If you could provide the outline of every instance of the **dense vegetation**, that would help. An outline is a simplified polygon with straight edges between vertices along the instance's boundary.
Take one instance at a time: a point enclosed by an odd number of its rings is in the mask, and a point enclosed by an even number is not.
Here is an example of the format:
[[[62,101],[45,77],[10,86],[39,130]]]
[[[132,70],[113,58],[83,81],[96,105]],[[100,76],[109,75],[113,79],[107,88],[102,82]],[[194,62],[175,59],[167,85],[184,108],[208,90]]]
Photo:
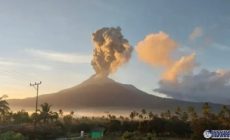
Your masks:
[[[168,110],[160,114],[155,114],[144,109],[139,112],[133,110],[128,117],[121,116],[117,116],[109,114],[107,116],[97,117],[75,117],[75,112],[72,111],[68,114],[64,114],[61,109],[57,112],[53,112],[50,104],[46,103],[41,104],[38,113],[30,114],[24,110],[16,112],[11,111],[8,104],[4,99],[4,96],[0,98],[0,139],[7,140],[48,140],[55,139],[59,137],[78,137],[82,130],[88,134],[92,129],[100,127],[105,129],[105,134],[104,139],[119,140],[146,140],[169,139],[203,139],[203,131],[207,129],[230,129],[230,109],[225,106],[224,105],[218,113],[213,113],[208,103],[204,103],[202,113],[198,114],[193,107],[188,107],[188,110],[182,110],[179,106],[174,110]]]

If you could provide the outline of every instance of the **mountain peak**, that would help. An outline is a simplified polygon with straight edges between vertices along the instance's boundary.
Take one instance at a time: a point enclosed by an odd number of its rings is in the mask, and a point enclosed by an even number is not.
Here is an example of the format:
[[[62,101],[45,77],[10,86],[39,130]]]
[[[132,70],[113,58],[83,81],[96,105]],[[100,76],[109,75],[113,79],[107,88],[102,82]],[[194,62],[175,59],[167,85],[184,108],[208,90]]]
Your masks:
[[[47,102],[57,108],[67,108],[65,109],[79,108],[83,109],[84,108],[102,108],[107,110],[110,109],[115,108],[119,110],[123,110],[127,109],[130,110],[143,108],[156,110],[157,111],[161,110],[170,109],[177,106],[183,107],[192,106],[201,108],[202,104],[200,103],[194,103],[182,101],[171,99],[165,99],[148,94],[142,91],[131,85],[122,84],[113,80],[109,78],[96,75],[92,75],[90,78],[78,85],[71,88],[65,89],[56,93],[43,95],[39,96],[39,104],[42,103]],[[35,98],[25,98],[27,99],[15,100],[8,100],[11,106],[16,107],[29,107],[34,106]]]
[[[85,85],[83,86],[92,85],[101,85],[111,83],[118,83],[113,80],[107,77],[100,76],[95,74],[96,75],[93,75],[88,79],[79,85],[82,85],[80,86]]]

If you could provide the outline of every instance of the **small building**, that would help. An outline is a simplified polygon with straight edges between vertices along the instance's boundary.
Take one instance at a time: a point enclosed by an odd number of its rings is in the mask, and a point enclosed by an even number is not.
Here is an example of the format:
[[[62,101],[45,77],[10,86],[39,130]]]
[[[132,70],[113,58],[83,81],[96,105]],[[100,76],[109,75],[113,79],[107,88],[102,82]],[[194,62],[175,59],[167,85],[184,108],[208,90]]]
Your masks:
[[[97,128],[92,129],[90,133],[90,137],[93,139],[99,139],[103,137],[105,129],[101,127],[97,127]]]

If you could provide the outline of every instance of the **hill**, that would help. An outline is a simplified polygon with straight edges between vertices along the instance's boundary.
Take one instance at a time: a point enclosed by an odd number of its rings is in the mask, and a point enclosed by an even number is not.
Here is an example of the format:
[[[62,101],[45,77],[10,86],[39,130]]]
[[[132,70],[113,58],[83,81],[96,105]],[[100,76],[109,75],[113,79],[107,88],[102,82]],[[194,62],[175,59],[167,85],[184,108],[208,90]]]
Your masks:
[[[56,93],[51,94],[39,95],[39,104],[46,102],[53,105],[53,107],[57,108],[66,109],[88,109],[86,108],[95,109],[100,109],[109,110],[113,109],[122,110],[129,110],[140,109],[144,108],[159,112],[160,111],[164,111],[168,109],[174,109],[178,106],[182,108],[187,108],[188,106],[192,106],[199,110],[200,110],[203,104],[204,103],[190,102],[177,100],[158,97],[144,92],[131,85],[119,83],[111,79],[107,78],[103,78],[95,76],[92,76],[87,80],[78,85],[71,88],[65,89]],[[13,99],[7,100],[12,108],[25,108],[34,107],[35,101],[35,97],[31,98],[19,99]],[[215,111],[221,106],[217,104],[210,104]]]

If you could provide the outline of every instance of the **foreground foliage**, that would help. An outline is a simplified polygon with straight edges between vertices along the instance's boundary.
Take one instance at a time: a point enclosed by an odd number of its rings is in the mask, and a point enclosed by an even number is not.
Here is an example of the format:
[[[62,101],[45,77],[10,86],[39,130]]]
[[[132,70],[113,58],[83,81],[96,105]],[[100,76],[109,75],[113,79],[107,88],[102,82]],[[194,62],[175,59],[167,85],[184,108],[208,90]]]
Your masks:
[[[65,115],[61,109],[57,112],[52,112],[52,106],[47,103],[41,104],[40,109],[36,115],[36,113],[30,114],[24,110],[19,111],[15,113],[11,112],[7,102],[2,98],[0,98],[0,140],[51,140],[60,137],[80,137],[80,131],[84,131],[88,135],[93,128],[101,128],[105,129],[104,134],[105,134],[104,139],[111,140],[149,140],[172,139],[203,139],[203,131],[207,129],[230,129],[230,111],[227,106],[223,106],[218,113],[213,113],[208,103],[203,104],[203,109],[201,113],[197,113],[193,107],[188,107],[185,111],[178,107],[174,110],[168,110],[159,114],[155,114],[144,109],[139,112],[135,111],[132,111],[129,116],[117,116],[110,114],[100,117],[83,117],[79,118],[74,116],[76,114],[72,111]]]

